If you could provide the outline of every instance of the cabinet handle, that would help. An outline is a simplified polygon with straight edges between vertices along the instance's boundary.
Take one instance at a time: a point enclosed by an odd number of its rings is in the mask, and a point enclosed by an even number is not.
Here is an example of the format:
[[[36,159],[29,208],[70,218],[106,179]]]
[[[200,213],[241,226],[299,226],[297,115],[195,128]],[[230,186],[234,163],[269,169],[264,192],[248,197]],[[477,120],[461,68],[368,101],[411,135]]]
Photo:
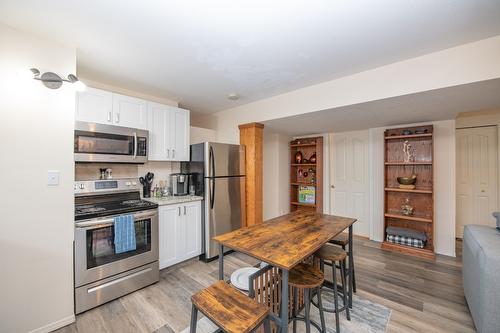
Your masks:
[[[171,157],[170,156],[170,149],[167,149],[167,158]]]
[[[115,122],[118,123],[120,122],[120,113],[116,113],[115,115],[116,115],[115,119],[116,118]]]
[[[178,216],[181,216],[181,208],[179,205],[178,210]]]
[[[107,121],[110,122],[112,121],[112,113],[110,110],[108,113]]]
[[[175,149],[172,149],[172,158],[175,158]]]
[[[184,215],[186,215],[186,206],[184,206]]]

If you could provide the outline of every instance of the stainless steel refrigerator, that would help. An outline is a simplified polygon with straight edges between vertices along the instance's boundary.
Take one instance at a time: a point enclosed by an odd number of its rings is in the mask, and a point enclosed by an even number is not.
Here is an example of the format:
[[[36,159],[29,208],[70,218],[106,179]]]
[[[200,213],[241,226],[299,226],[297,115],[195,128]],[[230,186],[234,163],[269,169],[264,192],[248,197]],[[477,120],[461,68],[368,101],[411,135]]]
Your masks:
[[[190,162],[182,162],[181,167],[182,172],[191,173],[190,178],[196,189],[196,194],[204,197],[202,208],[204,212],[203,217],[203,241],[202,248],[205,252],[201,257],[208,261],[218,257],[218,244],[212,240],[213,237],[241,228],[245,215],[245,146],[208,142],[191,145],[190,153]]]

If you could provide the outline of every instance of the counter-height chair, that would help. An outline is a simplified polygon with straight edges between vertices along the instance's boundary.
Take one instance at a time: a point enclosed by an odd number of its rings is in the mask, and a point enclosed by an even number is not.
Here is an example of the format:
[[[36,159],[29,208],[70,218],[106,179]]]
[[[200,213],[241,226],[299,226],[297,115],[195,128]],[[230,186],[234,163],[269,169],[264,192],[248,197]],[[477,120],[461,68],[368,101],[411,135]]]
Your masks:
[[[231,333],[246,333],[253,332],[262,325],[264,325],[264,333],[271,333],[269,315],[270,309],[264,305],[250,298],[223,281],[218,281],[207,288],[200,291],[191,297],[192,305],[192,313],[191,318],[190,333],[196,333],[198,311],[200,311],[224,332]]]
[[[326,332],[325,322],[320,291],[320,288],[324,281],[324,275],[321,270],[305,263],[300,263],[289,272],[289,284],[292,288],[293,296],[292,316],[291,320],[293,323],[293,333],[296,333],[297,320],[304,321],[306,326],[306,333],[310,333],[311,324],[317,328],[321,332]],[[310,312],[311,296],[314,289],[318,296],[318,306],[321,323],[321,326],[310,319]],[[299,289],[303,290],[304,296],[304,316],[298,316],[298,291]]]
[[[341,233],[329,241],[329,243],[336,245],[341,246],[343,250],[348,252],[347,253],[347,254],[349,258],[350,253],[349,253],[353,247],[353,246],[354,245],[349,243],[349,238],[347,233]],[[356,291],[356,284],[355,273],[354,260],[352,257],[352,262],[347,263],[352,266],[353,278],[352,276],[353,290],[354,294]],[[349,270],[350,269],[346,268],[347,272],[347,276],[349,276]],[[348,250],[346,250],[346,247],[348,247]],[[352,305],[351,303],[351,307],[352,309]]]
[[[334,301],[334,308],[325,308],[320,302],[323,288],[320,288],[317,293],[318,299],[317,306],[322,308],[326,312],[331,312],[335,313],[336,327],[336,332],[339,333],[340,329],[339,313],[345,310],[347,319],[350,320],[349,304],[347,299],[346,268],[346,264],[345,264],[347,255],[346,251],[336,246],[327,244],[322,247],[313,255],[320,260],[320,268],[324,273],[325,261],[326,261],[331,263],[333,278],[332,280]],[[340,269],[342,288],[343,306],[339,308],[338,296],[339,298],[339,293],[337,279],[337,269]]]

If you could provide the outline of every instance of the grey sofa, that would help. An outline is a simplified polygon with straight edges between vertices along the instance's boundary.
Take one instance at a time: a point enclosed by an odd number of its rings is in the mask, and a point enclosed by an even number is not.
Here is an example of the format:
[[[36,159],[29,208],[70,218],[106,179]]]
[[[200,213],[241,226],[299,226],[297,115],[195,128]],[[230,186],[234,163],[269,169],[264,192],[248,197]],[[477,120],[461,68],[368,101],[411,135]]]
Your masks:
[[[477,330],[480,333],[496,333],[500,332],[500,232],[493,227],[482,226],[478,225],[467,225],[464,230],[463,241],[463,283],[465,296]]]

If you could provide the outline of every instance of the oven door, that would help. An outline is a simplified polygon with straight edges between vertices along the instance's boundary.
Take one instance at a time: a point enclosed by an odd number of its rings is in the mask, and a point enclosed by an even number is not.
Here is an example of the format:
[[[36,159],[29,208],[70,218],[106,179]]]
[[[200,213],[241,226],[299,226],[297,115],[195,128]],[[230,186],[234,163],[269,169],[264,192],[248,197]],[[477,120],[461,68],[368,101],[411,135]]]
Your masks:
[[[74,153],[76,162],[104,162],[127,163],[143,163],[147,162],[148,131],[124,127],[82,122],[76,122],[74,136]]]
[[[76,222],[75,235],[75,288],[90,283],[133,269],[137,267],[157,261],[159,256],[158,249],[158,222],[157,209],[154,210],[144,211],[133,214],[134,218],[136,239],[136,249],[132,251],[116,254],[114,244],[114,224],[113,217],[80,221]]]

